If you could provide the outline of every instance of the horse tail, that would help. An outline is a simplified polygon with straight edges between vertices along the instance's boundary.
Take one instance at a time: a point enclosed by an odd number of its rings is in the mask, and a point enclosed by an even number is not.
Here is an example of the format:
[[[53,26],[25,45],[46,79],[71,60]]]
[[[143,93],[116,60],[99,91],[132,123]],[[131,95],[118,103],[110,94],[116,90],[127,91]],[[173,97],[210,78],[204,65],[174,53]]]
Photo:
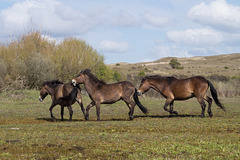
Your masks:
[[[214,100],[217,105],[218,106],[223,110],[226,112],[225,108],[221,103],[218,98],[217,92],[213,85],[210,81],[207,81],[210,87],[211,94]]]
[[[147,107],[146,109],[140,102],[138,98],[138,95],[137,90],[135,87],[135,92],[133,97],[135,102],[143,113],[146,113],[144,114],[148,113]]]

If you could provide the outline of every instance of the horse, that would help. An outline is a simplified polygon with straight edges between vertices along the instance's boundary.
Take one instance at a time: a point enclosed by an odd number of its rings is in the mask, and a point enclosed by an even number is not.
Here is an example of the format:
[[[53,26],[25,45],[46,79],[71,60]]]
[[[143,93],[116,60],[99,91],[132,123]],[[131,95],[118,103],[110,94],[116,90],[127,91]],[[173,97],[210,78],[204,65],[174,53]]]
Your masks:
[[[164,105],[164,110],[170,113],[171,114],[178,114],[177,112],[173,110],[173,105],[175,100],[186,100],[193,97],[197,97],[196,98],[200,104],[202,109],[201,116],[203,119],[205,112],[206,105],[204,101],[204,100],[208,102],[208,113],[211,118],[213,114],[211,110],[212,99],[213,98],[216,104],[223,110],[225,111],[225,108],[221,103],[218,98],[217,92],[212,83],[208,80],[201,76],[196,76],[184,79],[178,79],[174,77],[166,77],[158,75],[153,75],[151,76],[147,76],[143,78],[137,92],[138,92],[139,97],[140,96],[146,92],[151,88],[155,90],[161,94],[166,100],[165,104]],[[210,90],[212,97],[212,98],[211,98],[205,94],[210,86]],[[170,109],[167,109],[168,105],[170,105]]]
[[[40,92],[39,101],[40,99],[41,103],[48,94],[51,95],[52,103],[49,109],[50,110],[50,114],[52,119],[56,119],[55,118],[53,115],[52,110],[56,105],[60,105],[61,107],[61,119],[63,122],[64,108],[66,106],[67,106],[70,114],[69,121],[73,121],[72,120],[73,111],[71,105],[75,103],[77,101],[80,106],[85,118],[85,110],[82,103],[81,90],[79,86],[77,85],[76,87],[71,84],[71,82],[65,84],[57,80],[53,80],[51,81],[47,81],[43,82],[40,88]]]
[[[96,105],[96,108],[97,120],[100,121],[100,104],[112,104],[120,100],[123,100],[129,108],[129,116],[130,120],[133,120],[133,114],[135,105],[137,104],[141,111],[146,114],[148,112],[146,108],[141,104],[138,98],[137,91],[137,90],[130,81],[123,81],[115,83],[109,84],[103,81],[98,79],[95,75],[93,75],[89,69],[84,69],[86,70],[81,71],[79,75],[76,78],[72,79],[72,83],[74,86],[80,84],[84,84],[84,85],[89,96],[92,101],[86,108],[86,118],[84,119],[89,119],[89,109]],[[133,102],[132,97],[134,98],[135,103]]]

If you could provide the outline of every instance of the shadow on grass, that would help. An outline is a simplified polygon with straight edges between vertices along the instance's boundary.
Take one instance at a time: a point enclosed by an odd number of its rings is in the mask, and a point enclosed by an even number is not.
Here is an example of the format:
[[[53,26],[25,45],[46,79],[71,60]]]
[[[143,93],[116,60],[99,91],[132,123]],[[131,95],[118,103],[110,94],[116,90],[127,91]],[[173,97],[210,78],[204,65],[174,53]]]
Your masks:
[[[136,115],[135,114],[134,119],[139,118],[149,118],[147,117],[154,118],[178,118],[195,117],[202,117],[199,115],[184,114],[182,115]],[[86,120],[82,120],[74,119],[71,121],[67,120],[69,119],[64,119],[63,121],[60,119],[54,118],[56,119],[50,118],[36,118],[36,120],[42,120],[50,122],[83,122]],[[99,121],[131,121],[131,120],[124,118],[112,118],[108,119],[102,119]],[[87,121],[90,122],[88,121],[92,122],[97,122],[97,120],[95,119],[91,119],[89,120]]]
[[[55,118],[36,118],[36,120],[42,120],[50,122],[80,122],[85,120],[72,119],[74,120],[71,121],[67,120],[69,119],[65,119],[62,121],[61,119]]]
[[[88,122],[92,122],[96,121],[97,123],[97,120],[96,119],[92,119],[85,121],[87,120],[82,120],[74,119],[71,121],[67,120],[69,119],[64,119],[63,121],[60,119],[54,118],[56,119],[50,118],[36,118],[36,120],[42,120],[50,122],[85,122],[83,121]],[[118,118],[111,118],[109,119],[102,119],[99,121],[129,121],[129,119],[126,119],[122,118],[124,119]]]
[[[173,118],[178,117],[179,118],[194,117],[202,117],[199,115],[192,115],[188,114],[185,114],[181,115],[135,115],[134,118],[142,118],[146,117],[155,118]]]

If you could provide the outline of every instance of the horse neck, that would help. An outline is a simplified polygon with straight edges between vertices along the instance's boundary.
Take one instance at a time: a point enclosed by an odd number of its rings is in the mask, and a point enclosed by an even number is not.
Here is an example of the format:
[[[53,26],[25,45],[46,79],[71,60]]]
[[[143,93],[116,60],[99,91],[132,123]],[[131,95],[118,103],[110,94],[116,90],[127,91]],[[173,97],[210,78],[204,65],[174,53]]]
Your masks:
[[[96,91],[96,89],[98,85],[99,84],[93,81],[93,80],[88,77],[88,78],[85,79],[83,84],[84,84],[85,87],[89,95],[92,95],[93,93],[95,89]]]
[[[160,92],[162,92],[162,88],[164,86],[161,84],[165,83],[163,82],[164,80],[159,81],[153,80],[149,82],[149,83],[151,87],[152,88],[157,91]],[[161,87],[158,86],[162,86],[162,87]]]
[[[54,88],[47,85],[46,85],[45,89],[49,92],[50,95],[53,95],[54,91]]]

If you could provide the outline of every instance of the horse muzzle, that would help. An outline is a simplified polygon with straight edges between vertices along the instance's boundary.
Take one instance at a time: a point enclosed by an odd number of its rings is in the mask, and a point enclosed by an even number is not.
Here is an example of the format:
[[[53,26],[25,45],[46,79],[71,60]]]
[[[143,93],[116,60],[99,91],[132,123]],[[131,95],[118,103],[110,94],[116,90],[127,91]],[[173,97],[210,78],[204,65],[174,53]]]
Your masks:
[[[39,97],[39,101],[42,102],[43,100],[40,95]]]
[[[138,95],[138,96],[142,96],[144,94],[140,91],[137,91]]]
[[[75,80],[73,78],[72,82],[73,86],[77,86],[75,85],[77,84]]]

